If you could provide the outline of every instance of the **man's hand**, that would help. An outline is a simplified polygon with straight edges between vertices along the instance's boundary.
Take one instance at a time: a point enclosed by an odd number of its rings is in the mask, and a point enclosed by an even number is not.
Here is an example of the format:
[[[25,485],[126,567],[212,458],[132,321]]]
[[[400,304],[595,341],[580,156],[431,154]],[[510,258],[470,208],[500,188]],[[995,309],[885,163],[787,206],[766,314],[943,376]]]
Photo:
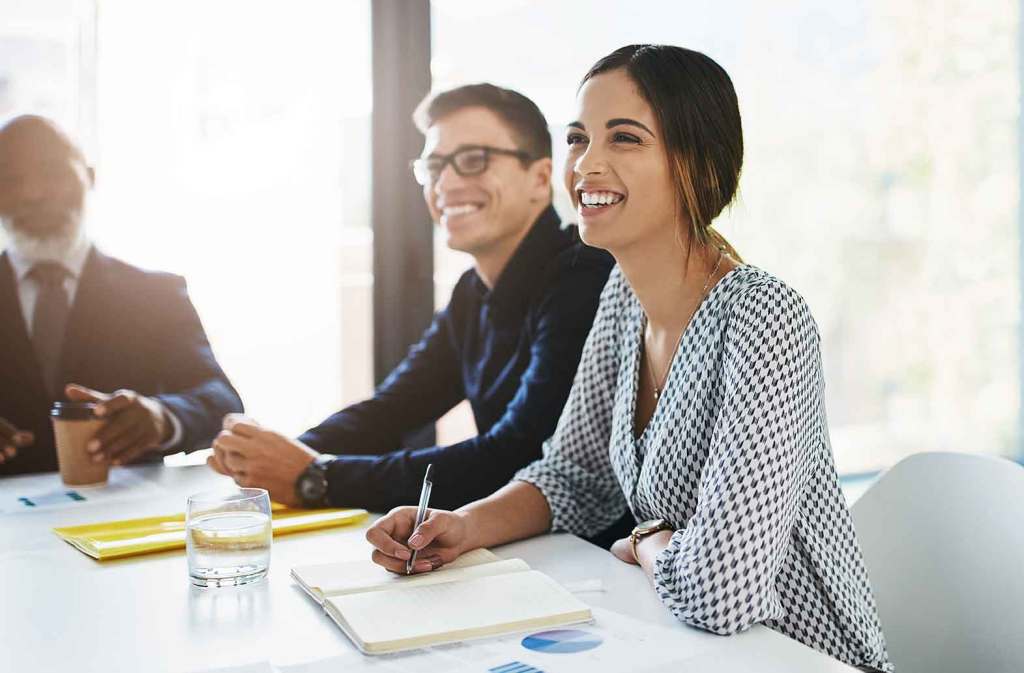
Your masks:
[[[239,486],[264,488],[268,491],[272,500],[290,507],[297,507],[302,505],[295,492],[295,484],[301,474],[319,454],[308,446],[274,431],[264,428],[252,419],[238,414],[229,414],[224,418],[223,430],[213,442],[214,454],[208,460],[208,464],[219,473],[232,477]]]
[[[32,432],[21,430],[5,419],[0,416],[0,465],[10,461],[16,457],[18,449],[31,446],[34,442],[34,436]]]
[[[64,391],[71,401],[97,403],[95,415],[107,421],[86,447],[96,462],[110,461],[114,466],[131,463],[170,437],[172,427],[164,412],[163,407],[158,401],[129,390],[119,390],[109,394],[96,391],[77,384],[69,384]]]

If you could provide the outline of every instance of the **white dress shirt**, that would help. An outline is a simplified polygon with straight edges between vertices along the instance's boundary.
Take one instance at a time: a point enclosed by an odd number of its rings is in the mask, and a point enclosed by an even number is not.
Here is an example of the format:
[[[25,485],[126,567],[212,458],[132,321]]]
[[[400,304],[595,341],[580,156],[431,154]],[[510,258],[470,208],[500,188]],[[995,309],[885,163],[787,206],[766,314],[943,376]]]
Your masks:
[[[39,284],[33,279],[27,277],[36,263],[22,254],[15,246],[11,245],[6,250],[9,260],[14,271],[18,295],[26,327],[26,332],[30,337],[35,308],[40,289]],[[63,259],[53,261],[60,263],[69,272],[64,281],[64,289],[67,294],[69,306],[73,306],[80,278],[91,247],[87,240],[73,248]]]
[[[9,245],[6,251],[14,273],[17,292],[27,333],[30,338],[36,304],[41,289],[37,280],[27,277],[36,263],[21,253],[15,245]],[[90,242],[83,237],[62,259],[49,261],[60,262],[69,272],[64,281],[64,289],[68,298],[69,306],[73,306],[81,276],[92,246]],[[154,448],[159,452],[165,452],[180,442],[183,433],[180,421],[165,405],[156,400],[171,425],[171,438]]]

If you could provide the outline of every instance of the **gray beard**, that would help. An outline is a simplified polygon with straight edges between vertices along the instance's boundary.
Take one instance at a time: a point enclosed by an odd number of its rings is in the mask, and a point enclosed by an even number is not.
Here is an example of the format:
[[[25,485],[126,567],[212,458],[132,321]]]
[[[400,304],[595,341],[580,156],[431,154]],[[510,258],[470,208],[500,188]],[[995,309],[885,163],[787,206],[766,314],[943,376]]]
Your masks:
[[[23,231],[16,229],[7,218],[0,218],[0,227],[6,235],[8,247],[29,262],[34,263],[50,261],[55,262],[64,262],[75,252],[79,251],[82,246],[88,245],[87,237],[83,220],[78,220],[75,225],[43,237],[34,236]]]

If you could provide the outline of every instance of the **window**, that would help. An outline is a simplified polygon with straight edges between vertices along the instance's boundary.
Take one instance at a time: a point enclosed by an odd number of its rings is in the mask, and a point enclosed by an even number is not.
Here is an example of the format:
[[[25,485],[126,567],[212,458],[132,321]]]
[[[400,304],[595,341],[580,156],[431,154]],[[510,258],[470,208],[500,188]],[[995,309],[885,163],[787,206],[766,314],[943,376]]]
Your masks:
[[[800,291],[810,304],[822,336],[831,432],[838,469],[845,474],[876,470],[918,450],[952,450],[1012,455],[1018,451],[1019,368],[1018,153],[1018,2],[999,0],[980,12],[966,4],[882,0],[826,5],[816,1],[707,3],[583,1],[557,3],[433,1],[433,74],[436,89],[485,79],[532,96],[553,125],[557,176],[564,156],[563,130],[574,111],[574,94],[580,78],[595,60],[622,45],[643,42],[676,44],[703,51],[721,63],[734,79],[744,120],[746,155],[739,202],[716,224],[749,262],[770,271]],[[556,185],[560,209],[571,220],[566,197]]]
[[[6,0],[0,24],[0,121],[22,114],[39,114],[55,120],[70,132],[80,136],[87,150],[91,144],[94,120],[95,94],[93,67],[95,56],[95,9],[92,3],[79,0]]]
[[[183,274],[219,359],[255,419],[288,434],[297,434],[347,403],[372,391],[371,244],[369,205],[371,84],[369,6],[368,1],[263,3],[190,0],[172,3],[109,0],[102,2],[98,25],[97,185],[90,214],[95,238],[106,251],[137,264]]]

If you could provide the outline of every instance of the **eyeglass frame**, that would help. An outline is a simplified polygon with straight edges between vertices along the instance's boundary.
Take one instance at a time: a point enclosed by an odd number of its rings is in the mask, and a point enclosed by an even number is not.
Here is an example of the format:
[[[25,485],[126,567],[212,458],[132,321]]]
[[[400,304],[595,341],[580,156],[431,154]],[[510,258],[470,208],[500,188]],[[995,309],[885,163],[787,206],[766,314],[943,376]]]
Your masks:
[[[456,174],[462,177],[474,177],[482,174],[489,169],[491,155],[510,156],[517,158],[525,165],[529,165],[535,159],[528,152],[521,150],[514,150],[486,145],[465,145],[446,155],[432,154],[427,157],[421,157],[411,160],[409,165],[418,184],[425,187],[435,183],[440,177],[446,167],[451,165]],[[463,172],[456,163],[455,157],[466,152],[482,150],[484,153],[484,161],[481,170],[469,173]],[[417,165],[423,164],[432,159],[441,161],[440,165],[436,172],[436,178],[429,175],[434,172],[428,172],[429,181],[423,183],[417,173]]]

